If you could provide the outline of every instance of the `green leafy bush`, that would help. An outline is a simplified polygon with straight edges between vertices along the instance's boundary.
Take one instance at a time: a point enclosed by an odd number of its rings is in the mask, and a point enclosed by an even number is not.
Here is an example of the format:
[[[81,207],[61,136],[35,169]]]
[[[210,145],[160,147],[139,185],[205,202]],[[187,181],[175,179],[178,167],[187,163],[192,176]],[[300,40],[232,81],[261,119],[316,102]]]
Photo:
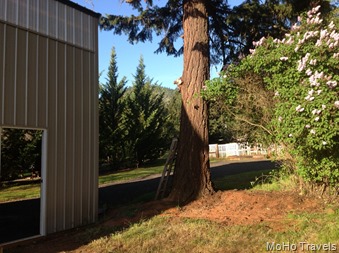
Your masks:
[[[338,94],[339,72],[339,34],[334,21],[326,23],[321,18],[318,6],[298,18],[298,22],[292,26],[290,33],[285,35],[284,39],[263,38],[259,41],[253,43],[255,47],[248,56],[241,61],[239,65],[233,65],[229,67],[225,76],[220,77],[218,82],[214,81],[209,83],[206,88],[205,97],[209,98],[221,93],[226,90],[224,86],[234,87],[234,81],[241,76],[250,73],[261,77],[267,91],[274,93],[272,118],[268,126],[272,131],[275,141],[284,144],[296,162],[297,173],[303,177],[306,181],[327,186],[338,186],[339,180],[339,171],[338,167],[339,161],[339,98]],[[220,81],[223,77],[224,81]]]

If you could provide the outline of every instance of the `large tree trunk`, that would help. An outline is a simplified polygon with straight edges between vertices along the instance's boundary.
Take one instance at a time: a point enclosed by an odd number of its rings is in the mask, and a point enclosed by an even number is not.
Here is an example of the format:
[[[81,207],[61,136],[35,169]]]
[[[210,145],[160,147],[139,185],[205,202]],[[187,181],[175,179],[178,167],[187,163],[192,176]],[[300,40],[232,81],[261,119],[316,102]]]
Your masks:
[[[209,76],[210,67],[209,60],[208,16],[204,0],[184,0],[184,14],[183,18],[184,40],[184,69],[180,88],[182,96],[182,103],[180,133],[178,147],[178,151],[172,191],[169,198],[180,203],[185,203],[203,196],[214,192],[210,178],[208,130],[208,105],[200,96],[200,92]]]

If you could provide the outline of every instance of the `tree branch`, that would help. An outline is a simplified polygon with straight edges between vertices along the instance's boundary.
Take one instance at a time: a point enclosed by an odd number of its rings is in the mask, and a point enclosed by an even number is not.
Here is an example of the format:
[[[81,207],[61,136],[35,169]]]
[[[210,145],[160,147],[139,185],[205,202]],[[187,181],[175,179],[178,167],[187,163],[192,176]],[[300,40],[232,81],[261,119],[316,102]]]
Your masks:
[[[273,135],[272,132],[265,127],[259,124],[254,123],[249,121],[249,120],[242,118],[238,116],[234,113],[231,110],[227,109],[228,112],[232,114],[235,118],[237,120],[245,122],[250,125],[261,128],[262,129],[266,132],[271,135]]]

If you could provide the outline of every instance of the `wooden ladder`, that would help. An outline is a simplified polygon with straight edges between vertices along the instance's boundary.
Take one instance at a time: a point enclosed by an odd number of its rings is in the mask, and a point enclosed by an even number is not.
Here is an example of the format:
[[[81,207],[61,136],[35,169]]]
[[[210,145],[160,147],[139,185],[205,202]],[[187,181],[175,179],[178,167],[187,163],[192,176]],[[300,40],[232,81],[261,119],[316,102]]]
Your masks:
[[[174,172],[175,163],[177,152],[177,148],[178,140],[177,138],[173,138],[170,149],[168,157],[164,166],[164,167],[160,181],[155,197],[155,200],[164,198],[165,195],[167,190],[168,181],[170,176],[172,172]]]

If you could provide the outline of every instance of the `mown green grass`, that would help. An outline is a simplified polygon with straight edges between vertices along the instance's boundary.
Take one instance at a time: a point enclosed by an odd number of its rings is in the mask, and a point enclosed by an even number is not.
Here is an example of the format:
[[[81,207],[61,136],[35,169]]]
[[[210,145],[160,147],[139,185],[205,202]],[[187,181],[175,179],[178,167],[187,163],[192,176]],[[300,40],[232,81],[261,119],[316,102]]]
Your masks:
[[[90,242],[86,247],[87,250],[95,249],[95,252],[147,252],[151,253],[164,252],[182,253],[191,252],[205,252],[203,253],[216,252],[267,252],[267,242],[286,243],[293,243],[306,242],[316,244],[326,244],[330,242],[339,248],[339,243],[338,216],[339,212],[337,208],[336,213],[328,214],[324,213],[320,214],[311,214],[307,213],[303,214],[286,216],[286,223],[278,229],[272,227],[270,223],[265,222],[253,225],[231,226],[204,219],[174,218],[160,216],[156,216],[149,220],[140,222],[132,225],[127,229],[123,231],[117,231],[112,228],[112,233]],[[85,233],[92,233],[88,231]]]
[[[14,201],[17,200],[33,198],[38,198],[40,195],[40,184],[28,184],[26,185],[21,185],[7,186],[0,188],[0,202]]]
[[[95,231],[98,233],[102,232],[101,236],[97,235],[85,245],[86,250],[94,250],[98,252],[155,252],[181,253],[190,252],[219,253],[244,252],[267,252],[268,242],[296,244],[299,251],[303,250],[300,243],[306,242],[318,245],[332,245],[339,252],[339,232],[338,228],[339,206],[329,206],[328,211],[317,213],[288,214],[277,224],[266,221],[259,224],[249,225],[229,225],[203,219],[182,218],[161,216],[155,216],[150,219],[134,224],[123,230],[113,226],[109,232],[105,226],[105,231]],[[244,173],[229,176],[215,180],[215,184],[220,190],[237,189],[245,189],[252,188],[256,190],[270,191],[275,190],[285,190],[292,186],[293,180],[288,178],[280,180],[268,170]],[[291,251],[273,251],[277,252],[293,252]],[[89,229],[85,234],[92,233]],[[320,253],[329,251],[316,251]]]
[[[171,253],[202,252],[207,253],[212,252],[221,253],[253,252],[258,253],[267,251],[267,242],[286,243],[296,243],[300,249],[299,242],[306,242],[320,245],[330,243],[339,251],[339,232],[338,228],[339,206],[329,206],[327,210],[320,213],[310,213],[288,214],[277,226],[267,221],[252,225],[229,225],[212,221],[212,220],[158,216],[132,224],[127,228],[102,226],[98,225],[90,228],[77,235],[78,240],[82,240],[84,252],[114,252],[118,253],[139,252],[151,253],[166,252]],[[293,182],[289,179],[279,181],[267,170],[250,172],[229,176],[215,180],[215,184],[220,190],[235,189],[247,189],[253,187],[262,191],[280,190],[290,186]],[[162,171],[162,165],[148,168],[142,168],[131,171],[121,172],[112,174],[111,180],[127,180],[131,178],[122,174],[131,174],[145,177],[145,172],[157,167]],[[125,215],[133,217],[138,210],[138,206],[134,203],[125,207]],[[282,253],[291,251],[278,251]],[[148,200],[138,199],[143,202]]]
[[[99,185],[107,184],[111,183],[124,182],[132,180],[145,178],[152,175],[161,174],[163,170],[164,164],[163,166],[164,161],[160,160],[158,163],[154,163],[153,166],[146,167],[124,171],[116,172],[104,175],[99,176]],[[40,195],[40,184],[28,184],[26,185],[22,185],[6,186],[0,187],[0,202],[14,201],[23,199],[34,198],[38,198]]]
[[[260,182],[261,178],[259,178],[253,186],[253,189],[257,190],[270,191],[290,190],[295,189],[297,188],[296,182],[293,178],[293,175],[287,176],[285,176],[277,178],[271,175],[267,175],[267,177],[266,178],[265,175],[262,178],[263,182],[262,183]]]
[[[269,177],[269,173],[273,170],[261,170],[259,171],[255,171],[242,173],[234,175],[227,176],[220,178],[217,179],[213,181],[215,186],[218,190],[226,190],[237,189],[239,190],[244,189],[248,189],[252,188],[257,179],[260,181],[256,182],[261,185],[260,180],[261,177]]]
[[[122,182],[137,179],[141,179],[152,175],[161,174],[163,170],[164,166],[163,165],[159,166],[134,169],[126,171],[122,171],[105,175],[99,176],[99,184],[106,184],[116,182]]]
[[[103,185],[112,183],[125,182],[138,179],[142,179],[154,175],[161,174],[163,171],[165,160],[160,158],[159,160],[147,167],[140,168],[122,171],[111,173],[99,176],[99,185]],[[268,174],[269,170],[263,170],[261,171],[244,173],[223,178],[218,179],[214,181],[214,182],[218,190],[241,189],[247,189],[251,188],[251,183],[257,177]],[[16,186],[12,186],[4,187],[0,188],[0,202],[12,201],[29,198],[35,198],[40,196],[40,184],[30,184],[28,185]],[[217,162],[221,160],[220,159],[215,161]]]

